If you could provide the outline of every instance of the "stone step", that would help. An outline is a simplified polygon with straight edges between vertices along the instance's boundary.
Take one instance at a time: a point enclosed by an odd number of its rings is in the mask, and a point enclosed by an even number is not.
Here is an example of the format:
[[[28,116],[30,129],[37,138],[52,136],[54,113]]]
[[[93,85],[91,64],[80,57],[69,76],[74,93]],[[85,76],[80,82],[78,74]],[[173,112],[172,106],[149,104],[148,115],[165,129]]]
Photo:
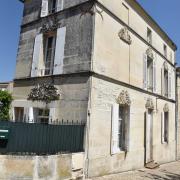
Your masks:
[[[155,169],[159,167],[159,164],[156,162],[152,161],[148,163],[145,165],[146,168],[151,169]]]

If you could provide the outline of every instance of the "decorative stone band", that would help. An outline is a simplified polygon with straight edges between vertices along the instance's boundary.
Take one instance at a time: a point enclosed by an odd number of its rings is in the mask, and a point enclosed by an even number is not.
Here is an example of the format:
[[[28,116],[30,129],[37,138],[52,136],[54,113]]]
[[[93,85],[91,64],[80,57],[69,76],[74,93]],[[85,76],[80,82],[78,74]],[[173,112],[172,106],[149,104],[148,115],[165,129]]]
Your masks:
[[[127,28],[128,27],[125,27],[121,29],[118,34],[119,38],[125,42],[130,45],[132,42],[132,40],[129,34],[129,32]]]
[[[153,101],[151,98],[148,98],[145,105],[146,109],[154,110],[154,106]]]
[[[149,47],[146,51],[147,56],[151,58],[152,59],[154,59],[153,51],[152,48]]]
[[[169,107],[167,103],[164,105],[163,111],[165,112],[169,112]]]
[[[35,87],[32,89],[31,90],[30,94],[29,94],[27,99],[33,101],[41,101],[46,103],[47,104],[53,101],[59,100],[60,96],[59,92],[58,94],[58,90],[55,86],[54,88],[54,85],[44,83],[40,85],[39,84]]]
[[[117,103],[122,106],[130,106],[131,105],[131,101],[129,95],[129,93],[128,92],[123,90],[119,95],[117,99],[116,100]]]

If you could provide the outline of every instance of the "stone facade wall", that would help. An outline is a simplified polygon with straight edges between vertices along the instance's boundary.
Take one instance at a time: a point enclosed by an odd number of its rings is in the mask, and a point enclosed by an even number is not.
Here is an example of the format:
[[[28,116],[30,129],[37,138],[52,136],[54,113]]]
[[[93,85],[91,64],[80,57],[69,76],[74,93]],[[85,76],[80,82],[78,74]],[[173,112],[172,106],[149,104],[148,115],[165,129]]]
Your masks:
[[[144,113],[148,110],[144,107],[148,98],[152,98],[155,108],[153,112],[153,158],[155,162],[162,163],[170,162],[175,160],[175,116],[175,104],[170,102],[165,101],[162,99],[157,99],[156,96],[150,95],[139,91],[134,89],[128,88],[120,84],[114,82],[108,81],[93,77],[92,82],[92,93],[91,114],[89,122],[90,123],[89,138],[89,152],[88,154],[89,158],[89,162],[88,176],[99,176],[107,174],[126,171],[141,168],[144,166],[144,152],[145,154],[144,145]],[[111,132],[112,122],[112,105],[116,103],[116,99],[119,95],[122,90],[127,90],[129,94],[131,100],[130,113],[130,125],[129,150],[126,155],[124,151],[113,155],[111,153]],[[162,144],[161,139],[161,113],[166,102],[169,106],[169,139],[168,143]]]
[[[34,21],[39,19],[40,17],[41,7],[42,1],[40,0],[25,0],[24,5],[24,10],[22,23],[23,25],[29,23],[30,23]],[[63,8],[62,10],[78,5],[85,2],[90,1],[88,0],[61,0],[63,4]]]
[[[24,80],[15,82],[13,95],[14,99],[13,103],[12,104],[13,107],[23,107],[28,108],[26,107],[43,108],[47,107],[50,108],[55,108],[55,112],[53,115],[53,120],[59,119],[58,120],[81,121],[85,122],[87,118],[87,109],[89,97],[89,77],[86,75],[76,75],[72,76],[51,78],[38,79],[28,80]],[[36,85],[44,82],[53,83],[58,89],[61,95],[60,100],[55,102],[53,102],[47,105],[40,102],[35,102],[27,101],[28,94],[29,94],[31,89]]]
[[[76,8],[70,11],[68,10],[61,13],[55,14],[52,16],[57,18],[57,20],[61,27],[66,27],[66,36],[65,41],[63,73],[65,74],[70,73],[89,71],[91,67],[91,57],[92,43],[92,39],[93,19],[90,13],[83,13],[82,8],[89,8],[89,4],[85,4],[80,8]],[[22,27],[20,36],[18,52],[17,57],[15,78],[17,79],[30,77],[32,63],[33,55],[34,44],[35,38],[43,24],[47,23],[49,16],[48,17],[42,18],[26,26]]]
[[[164,54],[163,49],[163,43],[167,45],[168,49],[166,50],[168,51],[167,58],[170,62],[174,64],[175,63],[175,59],[174,52],[172,44],[164,34],[147,15],[148,14],[145,14],[143,10],[138,6],[136,1],[126,0],[111,0],[113,1],[105,0],[97,0],[104,6],[109,10],[116,16],[129,26],[131,28],[146,41],[147,39],[147,27],[151,30],[153,34],[152,39],[153,45],[157,50],[161,52],[161,54]],[[125,15],[123,4],[129,9],[129,21],[127,22]],[[172,60],[170,60],[170,53],[172,53]]]
[[[102,11],[101,15],[98,13],[96,13],[95,20],[95,33],[93,51],[93,69],[96,73],[101,74],[137,87],[142,89],[144,85],[144,81],[143,77],[144,71],[143,67],[144,59],[143,57],[149,47],[147,43],[146,43],[140,38],[135,34],[130,31],[128,31],[132,41],[130,45],[122,40],[118,35],[119,31],[125,26],[118,21],[109,13],[102,8],[98,7],[100,12]],[[171,90],[171,98],[175,100],[175,68],[170,64],[155,50],[151,50],[154,57],[153,59],[156,63],[156,92],[154,93],[161,95],[162,93],[162,80],[161,80],[163,64],[167,62],[168,70],[171,74],[172,87]],[[155,44],[162,44],[162,48],[164,42],[160,39],[156,37],[158,33],[152,33],[153,41],[153,46],[159,50]],[[143,27],[144,31],[147,30],[148,25],[144,22],[141,22],[139,29],[142,29],[141,26]],[[132,23],[137,24],[138,20],[134,19],[137,15],[129,18],[132,22]],[[122,2],[117,3],[122,6]],[[108,8],[113,8],[114,7],[108,6]],[[113,13],[117,12],[114,9]],[[133,11],[131,8],[129,12]],[[118,13],[123,12],[122,10]],[[120,14],[118,17],[121,18]],[[114,3],[109,3],[112,5]],[[139,19],[141,17],[137,17]]]
[[[1,174],[0,179],[4,179],[8,180],[13,179],[29,179],[33,180],[46,179],[50,179],[54,180],[71,178],[72,176],[72,154],[63,154],[65,155],[44,156],[18,156],[0,155],[0,170]]]

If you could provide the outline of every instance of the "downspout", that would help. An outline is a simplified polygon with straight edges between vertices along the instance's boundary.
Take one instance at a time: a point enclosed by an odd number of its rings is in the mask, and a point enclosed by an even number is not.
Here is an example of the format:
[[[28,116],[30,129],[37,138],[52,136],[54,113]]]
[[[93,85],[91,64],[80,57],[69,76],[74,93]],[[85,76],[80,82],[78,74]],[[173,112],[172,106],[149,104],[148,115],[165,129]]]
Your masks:
[[[178,140],[179,142],[178,133],[178,124],[179,126],[178,119],[179,116],[178,115],[179,104],[178,106],[179,99],[178,101],[179,96],[178,91],[179,86],[178,81],[179,76],[180,78],[180,73],[179,68],[176,67],[175,72],[175,96],[176,100],[175,113],[175,128],[176,126],[175,130],[176,144],[176,153],[175,151],[176,156],[176,160],[178,160]]]

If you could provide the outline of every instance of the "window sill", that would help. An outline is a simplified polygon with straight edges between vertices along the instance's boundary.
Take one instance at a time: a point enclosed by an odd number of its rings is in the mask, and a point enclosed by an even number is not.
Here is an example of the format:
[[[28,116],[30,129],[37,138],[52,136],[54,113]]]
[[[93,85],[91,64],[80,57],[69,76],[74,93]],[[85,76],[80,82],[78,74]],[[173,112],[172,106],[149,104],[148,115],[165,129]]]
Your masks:
[[[162,142],[161,144],[165,146],[168,146],[168,142]]]
[[[111,156],[115,155],[119,155],[117,154],[121,155],[125,155],[126,152],[122,150],[119,149],[114,153],[111,152]]]

